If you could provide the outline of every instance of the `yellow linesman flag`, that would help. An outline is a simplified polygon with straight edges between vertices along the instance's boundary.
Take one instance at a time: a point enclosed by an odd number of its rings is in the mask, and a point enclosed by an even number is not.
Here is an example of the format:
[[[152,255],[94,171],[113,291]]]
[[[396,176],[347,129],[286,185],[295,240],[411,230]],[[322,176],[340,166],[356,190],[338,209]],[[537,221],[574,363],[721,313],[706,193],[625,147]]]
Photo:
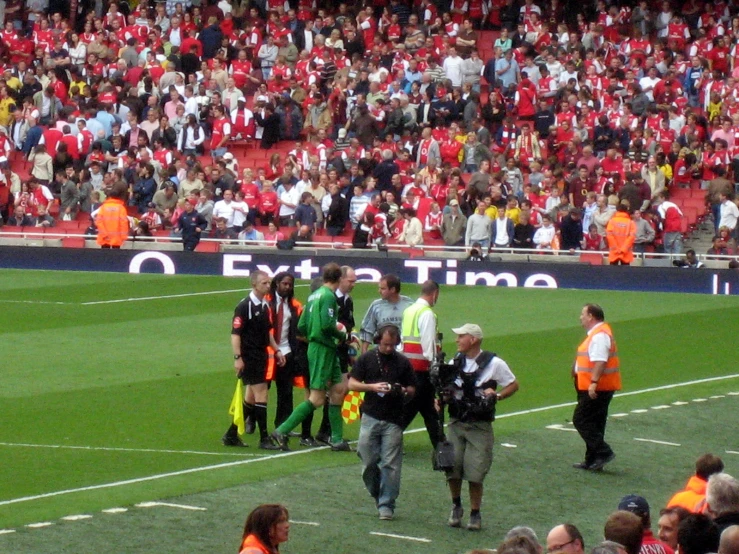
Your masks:
[[[346,424],[350,424],[359,419],[360,413],[360,407],[363,402],[364,396],[364,392],[350,391],[345,397],[343,402],[341,415]]]
[[[241,380],[237,378],[236,382],[236,386],[233,398],[228,412],[232,417],[233,424],[237,425],[238,434],[241,435],[245,433],[245,422],[243,409],[244,387]]]

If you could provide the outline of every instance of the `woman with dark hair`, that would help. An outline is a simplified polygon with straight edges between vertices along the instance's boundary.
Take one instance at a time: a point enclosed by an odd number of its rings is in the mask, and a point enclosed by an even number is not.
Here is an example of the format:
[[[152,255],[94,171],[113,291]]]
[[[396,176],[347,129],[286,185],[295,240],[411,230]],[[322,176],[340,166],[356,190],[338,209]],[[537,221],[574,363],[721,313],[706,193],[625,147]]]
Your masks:
[[[250,513],[246,520],[242,541],[239,554],[270,554],[279,553],[279,545],[288,540],[289,529],[288,512],[284,506],[279,504],[264,504],[259,506]]]

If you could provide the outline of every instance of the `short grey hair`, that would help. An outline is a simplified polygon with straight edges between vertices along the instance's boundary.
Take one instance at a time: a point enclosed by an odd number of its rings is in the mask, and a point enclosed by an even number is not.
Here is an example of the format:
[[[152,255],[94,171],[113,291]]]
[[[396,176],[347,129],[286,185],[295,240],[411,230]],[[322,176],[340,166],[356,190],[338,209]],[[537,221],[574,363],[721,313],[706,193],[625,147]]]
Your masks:
[[[706,500],[712,514],[719,516],[726,513],[739,511],[739,481],[727,473],[715,473],[709,478],[706,493]]]
[[[526,537],[530,539],[534,542],[538,544],[539,542],[538,538],[535,532],[531,527],[525,526],[515,526],[506,533],[504,540],[508,540],[522,536]]]
[[[392,160],[394,155],[391,149],[384,149],[382,152],[382,156],[384,160]]]

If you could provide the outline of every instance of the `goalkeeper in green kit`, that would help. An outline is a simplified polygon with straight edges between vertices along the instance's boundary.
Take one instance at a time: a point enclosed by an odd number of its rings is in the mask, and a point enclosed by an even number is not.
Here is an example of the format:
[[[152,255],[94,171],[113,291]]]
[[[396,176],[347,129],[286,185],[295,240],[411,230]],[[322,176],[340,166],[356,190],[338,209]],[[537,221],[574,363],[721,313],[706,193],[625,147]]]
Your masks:
[[[324,266],[322,275],[323,285],[309,296],[298,324],[298,334],[306,338],[308,342],[309,390],[309,399],[298,405],[286,421],[279,426],[271,435],[274,442],[284,450],[288,450],[288,434],[315,410],[322,407],[326,399],[326,390],[329,390],[329,417],[331,428],[330,448],[335,451],[352,451],[348,444],[343,438],[343,424],[341,409],[344,397],[344,391],[339,359],[337,353],[337,345],[346,339],[348,333],[338,321],[338,304],[335,294],[341,280],[342,272],[339,264],[331,263]]]

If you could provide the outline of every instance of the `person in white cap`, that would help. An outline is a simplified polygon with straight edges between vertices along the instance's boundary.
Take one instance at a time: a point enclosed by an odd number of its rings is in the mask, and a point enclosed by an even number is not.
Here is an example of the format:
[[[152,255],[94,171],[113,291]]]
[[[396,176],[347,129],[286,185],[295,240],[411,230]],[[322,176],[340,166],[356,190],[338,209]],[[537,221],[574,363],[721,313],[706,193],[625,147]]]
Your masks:
[[[454,467],[446,473],[453,504],[447,525],[459,528],[464,512],[461,501],[462,480],[468,481],[471,510],[467,530],[481,530],[480,511],[483,493],[483,481],[491,466],[494,437],[492,423],[495,417],[496,403],[513,395],[519,388],[516,378],[506,362],[493,353],[481,349],[483,333],[479,325],[468,323],[452,330],[456,335],[457,353],[452,361],[457,373],[453,381],[445,385],[441,393],[442,399],[449,409],[450,422],[447,429],[448,439],[454,446]]]

